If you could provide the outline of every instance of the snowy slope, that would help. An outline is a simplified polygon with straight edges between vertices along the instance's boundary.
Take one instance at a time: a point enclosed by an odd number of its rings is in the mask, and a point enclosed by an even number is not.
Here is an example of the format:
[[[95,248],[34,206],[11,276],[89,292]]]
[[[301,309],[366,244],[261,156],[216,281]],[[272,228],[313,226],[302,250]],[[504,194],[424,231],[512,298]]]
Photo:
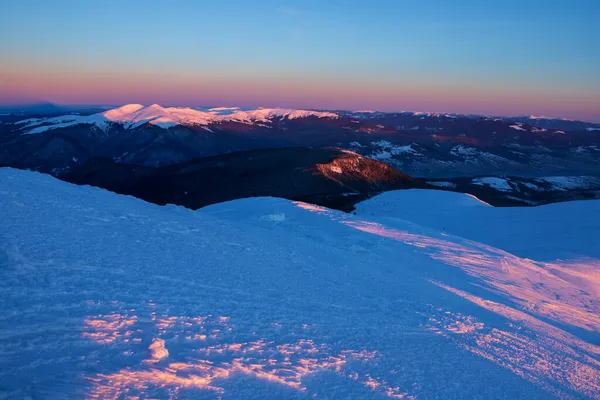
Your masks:
[[[200,110],[192,108],[176,107],[165,108],[157,104],[146,106],[138,104],[129,104],[100,113],[87,116],[69,115],[59,117],[21,121],[24,133],[33,134],[41,133],[49,130],[67,127],[80,124],[88,124],[93,125],[103,130],[107,129],[109,123],[118,123],[129,129],[148,123],[166,128],[178,125],[207,125],[213,123],[232,121],[246,123],[267,122],[275,118],[282,118],[293,119],[310,117],[325,118],[338,118],[337,113],[275,108],[241,109],[236,107],[232,108],[220,107]]]
[[[596,247],[590,238],[598,237],[600,221],[589,217],[581,226],[580,213],[598,214],[598,201],[554,205],[552,212],[531,213],[533,209],[513,209],[527,229],[498,222],[497,209],[456,193],[408,191],[390,193],[388,200],[377,197],[361,205],[356,216],[274,198],[249,199],[219,204],[195,212],[176,206],[161,207],[91,187],[74,186],[37,173],[4,168],[0,170],[0,308],[0,396],[12,398],[123,398],[131,396],[162,398],[480,398],[485,399],[596,398],[600,397],[599,288]],[[529,247],[507,249],[487,243],[514,230],[532,233],[538,223],[567,225],[537,232]],[[482,241],[435,226],[437,217],[457,215],[449,224],[458,231],[458,214],[467,219],[477,213]],[[576,264],[554,258],[568,253],[589,259]],[[428,204],[444,205],[431,216],[416,216]],[[413,219],[395,213],[391,201],[403,207]],[[546,219],[560,213],[552,223]]]
[[[396,221],[410,222],[442,232],[481,242],[507,251],[523,257],[544,261],[553,261],[557,259],[569,260],[585,258],[600,259],[600,248],[596,245],[600,233],[600,201],[577,201],[533,207],[492,207],[474,197],[453,192],[422,190],[404,190],[384,193],[356,205],[356,214],[361,217],[389,223]]]

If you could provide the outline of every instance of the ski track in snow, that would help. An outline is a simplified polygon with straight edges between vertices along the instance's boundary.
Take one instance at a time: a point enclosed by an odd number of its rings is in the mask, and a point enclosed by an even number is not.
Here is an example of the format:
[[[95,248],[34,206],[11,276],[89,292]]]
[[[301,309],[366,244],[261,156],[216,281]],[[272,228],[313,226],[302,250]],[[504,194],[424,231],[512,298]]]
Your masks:
[[[378,197],[361,204],[355,216],[304,203],[271,198],[249,199],[214,205],[196,212],[175,206],[161,207],[95,188],[73,186],[41,174],[0,168],[0,309],[0,398],[322,398],[390,398],[411,399],[448,398],[600,398],[600,266],[594,246],[580,247],[550,234],[544,246],[577,248],[583,258],[576,261],[519,255],[493,246],[494,235],[481,233],[482,242],[434,227],[443,222],[434,214],[449,215],[477,216],[476,228],[498,211],[460,194],[440,192],[446,209],[437,208],[428,222],[426,214],[403,219],[377,208]],[[406,191],[388,195],[421,198],[420,206],[428,202],[423,191]],[[523,209],[521,218],[533,227],[539,214]],[[575,204],[595,215],[599,202],[589,201]],[[579,234],[598,235],[599,222],[592,222]],[[574,204],[553,205],[568,215]],[[537,241],[532,241],[527,247],[534,255]]]

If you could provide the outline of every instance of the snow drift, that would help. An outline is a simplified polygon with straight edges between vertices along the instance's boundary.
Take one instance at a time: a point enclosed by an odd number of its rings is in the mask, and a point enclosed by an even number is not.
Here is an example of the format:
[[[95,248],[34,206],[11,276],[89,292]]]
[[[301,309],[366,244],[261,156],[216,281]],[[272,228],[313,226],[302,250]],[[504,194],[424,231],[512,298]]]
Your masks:
[[[598,398],[600,394],[600,287],[598,238],[600,201],[575,202],[527,209],[495,209],[467,196],[449,192],[417,191],[390,192],[360,204],[355,216],[308,204],[272,198],[254,198],[218,204],[196,211],[174,206],[158,206],[96,188],[74,186],[41,174],[4,168],[0,170],[0,308],[0,385],[4,396],[23,398],[85,397],[103,399],[133,396],[161,398],[508,398]]]

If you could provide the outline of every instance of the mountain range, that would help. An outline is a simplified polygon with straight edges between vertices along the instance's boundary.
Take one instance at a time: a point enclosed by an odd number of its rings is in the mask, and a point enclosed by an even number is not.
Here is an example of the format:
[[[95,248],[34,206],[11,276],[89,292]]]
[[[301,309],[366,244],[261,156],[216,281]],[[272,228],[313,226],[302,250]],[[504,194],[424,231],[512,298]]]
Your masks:
[[[519,175],[580,174],[600,167],[600,125],[571,121],[530,118],[522,120],[429,113],[396,113],[321,111],[282,109],[205,108],[166,108],[156,105],[146,106],[131,104],[89,115],[68,114],[50,117],[44,116],[27,118],[10,114],[2,118],[0,141],[3,150],[0,154],[0,163],[57,174],[92,157],[106,157],[130,164],[156,166],[168,165],[201,157],[254,149],[302,146],[321,147],[332,146],[348,148],[365,156],[384,161],[410,175],[427,178],[495,173],[500,169],[502,173]]]
[[[214,202],[259,195],[269,195],[309,201],[349,211],[356,202],[377,192],[404,187],[428,187],[472,193],[494,205],[532,205],[558,201],[598,197],[600,169],[600,124],[532,116],[508,117],[412,112],[385,113],[365,110],[361,111],[223,107],[204,108],[148,106],[130,104],[115,108],[54,109],[54,114],[23,110],[0,115],[0,165],[46,172],[72,182],[96,185],[122,193],[133,194],[161,204],[172,202],[196,208]],[[318,166],[338,162],[345,165],[350,158],[357,165],[340,173],[324,172]],[[535,180],[565,176],[577,184],[566,189]],[[504,179],[507,184],[501,186],[481,184],[487,179]]]
[[[367,158],[343,149],[329,148],[304,148],[263,149],[195,159],[187,162],[157,168],[118,163],[106,158],[91,159],[63,176],[64,180],[74,183],[101,187],[117,193],[132,195],[156,204],[176,204],[195,209],[212,204],[241,198],[270,196],[302,201],[351,212],[355,204],[379,192],[398,189],[431,187],[422,180],[412,178],[381,162]]]

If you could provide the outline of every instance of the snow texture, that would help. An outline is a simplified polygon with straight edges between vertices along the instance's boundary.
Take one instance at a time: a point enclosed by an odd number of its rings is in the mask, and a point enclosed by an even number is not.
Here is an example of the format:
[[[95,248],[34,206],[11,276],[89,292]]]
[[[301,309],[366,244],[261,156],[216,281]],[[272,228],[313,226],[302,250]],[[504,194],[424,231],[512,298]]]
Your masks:
[[[92,187],[78,187],[38,173],[0,168],[0,382],[3,398],[210,398],[507,399],[600,398],[600,291],[598,239],[600,228],[600,201],[572,202],[532,208],[494,209],[474,198],[457,193],[414,190],[387,193],[359,204],[355,216],[304,203],[272,198],[245,199],[215,205],[196,211],[170,205],[162,207]]]
[[[384,161],[389,161],[395,156],[404,154],[418,156],[422,155],[419,152],[412,148],[412,145],[395,145],[388,141],[383,140],[375,141],[370,143],[377,148],[369,157],[377,160]]]
[[[506,178],[490,177],[485,177],[481,178],[476,178],[472,180],[473,184],[477,185],[490,187],[497,190],[506,192],[510,192],[513,190]]]

